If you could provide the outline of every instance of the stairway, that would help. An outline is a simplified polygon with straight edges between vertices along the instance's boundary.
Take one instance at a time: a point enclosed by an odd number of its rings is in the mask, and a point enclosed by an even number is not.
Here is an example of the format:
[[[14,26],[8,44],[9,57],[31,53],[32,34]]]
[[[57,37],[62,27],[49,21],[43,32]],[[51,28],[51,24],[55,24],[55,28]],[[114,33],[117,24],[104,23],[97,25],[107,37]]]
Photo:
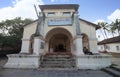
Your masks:
[[[50,54],[46,55],[42,56],[42,57],[40,65],[41,68],[74,68],[76,65],[75,57],[73,55],[61,54],[57,55],[59,54]]]
[[[110,74],[114,76],[115,77],[120,77],[120,66],[111,66],[113,67],[105,68],[102,70],[105,71],[105,72]]]

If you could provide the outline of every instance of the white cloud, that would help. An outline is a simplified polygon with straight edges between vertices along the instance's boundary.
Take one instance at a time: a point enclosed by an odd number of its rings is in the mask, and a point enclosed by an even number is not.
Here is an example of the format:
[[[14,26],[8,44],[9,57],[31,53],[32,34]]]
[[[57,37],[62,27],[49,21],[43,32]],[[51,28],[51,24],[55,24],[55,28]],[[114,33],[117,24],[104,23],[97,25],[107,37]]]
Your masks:
[[[36,19],[37,18],[34,8],[34,4],[37,6],[41,4],[43,4],[42,0],[14,0],[12,1],[13,5],[14,6],[5,7],[0,9],[0,21],[3,20],[8,19],[12,19],[16,17],[29,18]]]
[[[110,21],[114,21],[116,19],[120,19],[120,9],[116,9],[112,14],[107,17]]]
[[[112,15],[108,15],[107,18],[108,19],[108,23],[112,23],[110,22],[113,21],[116,19],[120,19],[120,9],[116,9],[113,13],[110,14]],[[96,35],[100,37],[97,37],[99,41],[103,40],[104,38],[102,33],[100,32],[102,31],[104,33],[104,31],[99,29],[98,31],[97,29]],[[99,19],[94,22],[96,24],[99,22],[107,22],[101,19]],[[107,32],[107,34],[108,38],[113,37],[112,34]],[[118,35],[117,32],[113,35],[117,36]],[[106,35],[104,35],[104,36],[105,36]]]
[[[94,22],[92,23],[98,24],[98,22],[106,22],[104,20],[100,19],[99,19]]]

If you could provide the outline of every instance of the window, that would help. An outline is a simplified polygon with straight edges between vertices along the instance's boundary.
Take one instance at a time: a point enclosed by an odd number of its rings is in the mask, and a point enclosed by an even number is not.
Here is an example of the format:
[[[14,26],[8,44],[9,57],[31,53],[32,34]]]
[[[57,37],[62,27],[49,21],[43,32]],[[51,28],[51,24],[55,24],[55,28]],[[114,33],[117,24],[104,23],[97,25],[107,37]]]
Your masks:
[[[70,12],[63,12],[63,16],[70,16]]]
[[[110,46],[105,46],[105,50],[106,49],[110,50]]]
[[[120,50],[119,46],[116,46],[116,50],[119,51]]]
[[[48,16],[54,16],[55,14],[55,12],[50,12],[49,11]]]

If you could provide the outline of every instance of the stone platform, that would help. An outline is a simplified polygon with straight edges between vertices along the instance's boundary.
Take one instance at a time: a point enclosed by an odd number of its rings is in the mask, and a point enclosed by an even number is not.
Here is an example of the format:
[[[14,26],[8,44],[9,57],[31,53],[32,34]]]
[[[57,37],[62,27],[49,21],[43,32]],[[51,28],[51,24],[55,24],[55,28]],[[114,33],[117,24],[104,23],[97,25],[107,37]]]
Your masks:
[[[100,69],[105,67],[109,67],[111,64],[111,56],[105,55],[82,55],[76,56],[74,54],[75,57],[73,61],[74,61],[76,62],[71,62],[69,63],[74,63],[75,68],[74,66],[74,68],[79,69]],[[42,55],[30,54],[11,54],[13,55],[8,55],[8,61],[5,65],[4,68],[37,68],[37,69],[39,68],[42,61],[41,56]],[[64,66],[64,61],[62,61],[63,63]],[[54,56],[53,54],[52,56]],[[60,59],[62,59],[61,57]],[[55,62],[54,60],[53,62]],[[48,63],[47,61],[46,63]],[[57,63],[59,63],[58,61]],[[66,61],[65,63],[67,63]]]
[[[13,54],[7,55],[8,57],[8,61],[5,65],[4,68],[39,68],[39,62],[40,64],[39,59],[40,57],[38,55],[34,54],[29,54],[25,53],[23,54]]]
[[[109,55],[79,55],[81,56],[76,56],[77,63],[75,64],[77,64],[77,68],[80,69],[100,69],[105,67],[109,67],[111,64],[111,56]]]

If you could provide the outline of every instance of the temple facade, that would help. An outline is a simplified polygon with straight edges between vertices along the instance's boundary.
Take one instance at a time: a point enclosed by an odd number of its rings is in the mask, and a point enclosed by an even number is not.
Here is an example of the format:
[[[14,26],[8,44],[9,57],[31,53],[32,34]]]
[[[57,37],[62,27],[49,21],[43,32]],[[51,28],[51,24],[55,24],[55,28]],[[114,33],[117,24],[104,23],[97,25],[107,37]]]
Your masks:
[[[110,56],[102,55],[98,55],[97,43],[96,34],[96,29],[100,28],[99,27],[98,25],[94,24],[83,19],[79,18],[79,14],[78,11],[79,5],[75,4],[66,4],[62,5],[39,5],[41,11],[39,14],[38,19],[31,23],[23,27],[24,29],[22,41],[22,45],[20,54],[8,55],[9,59],[7,65],[6,63],[5,67],[20,68],[30,68],[49,67],[54,67],[55,65],[54,61],[50,61],[54,64],[50,66],[44,66],[46,65],[50,65],[50,63],[44,62],[44,60],[46,61],[50,59],[51,57],[56,59],[55,63],[61,56],[63,60],[69,56],[70,59],[69,60],[64,62],[64,61],[56,63],[56,65],[58,64],[56,67],[61,67],[66,68],[62,66],[58,66],[62,64],[59,64],[60,63],[65,63],[68,68],[71,66],[68,65],[73,64],[71,67],[80,69],[95,69],[109,66],[111,63]],[[18,60],[18,62],[15,62],[15,60]],[[71,60],[72,62],[68,61]],[[86,50],[83,49],[85,48]]]
[[[24,30],[22,42],[22,47],[21,52],[26,53],[47,54],[45,53],[55,53],[59,52],[64,53],[70,53],[76,55],[84,54],[83,52],[83,48],[85,47],[90,51],[94,53],[98,53],[97,49],[97,45],[96,30],[97,28],[98,30],[99,26],[84,20],[79,18],[78,11],[78,5],[40,5],[41,12],[39,15],[39,19],[32,23],[28,25],[24,26]]]

